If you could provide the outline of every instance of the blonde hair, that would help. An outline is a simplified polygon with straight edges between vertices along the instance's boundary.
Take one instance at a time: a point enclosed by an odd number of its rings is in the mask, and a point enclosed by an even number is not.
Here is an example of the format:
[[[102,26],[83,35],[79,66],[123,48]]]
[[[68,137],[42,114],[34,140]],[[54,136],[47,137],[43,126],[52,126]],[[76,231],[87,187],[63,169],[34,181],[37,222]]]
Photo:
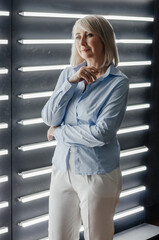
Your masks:
[[[109,66],[112,62],[116,67],[118,64],[119,59],[118,52],[115,40],[115,35],[113,29],[113,28],[109,22],[103,17],[96,15],[91,15],[80,19],[76,21],[73,27],[72,32],[72,38],[75,39],[75,32],[77,25],[89,32],[90,31],[95,33],[98,35],[102,42],[104,47],[104,61],[102,66],[100,67]],[[71,66],[75,66],[79,64],[85,60],[79,55],[74,42],[72,45],[72,49],[71,53],[70,62]]]

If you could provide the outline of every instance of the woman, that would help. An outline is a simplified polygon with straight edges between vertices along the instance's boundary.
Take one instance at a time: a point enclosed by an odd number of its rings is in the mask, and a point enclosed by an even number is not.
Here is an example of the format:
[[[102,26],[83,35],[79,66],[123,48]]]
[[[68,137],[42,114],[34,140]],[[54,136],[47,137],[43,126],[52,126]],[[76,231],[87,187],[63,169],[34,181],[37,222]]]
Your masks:
[[[118,63],[118,56],[113,29],[109,22],[101,16],[87,16],[77,21],[73,28],[73,33],[74,43],[72,47],[71,66],[63,70],[59,78],[53,94],[42,110],[42,117],[44,121],[50,128],[47,134],[49,140],[55,137],[57,143],[53,158],[52,176],[50,188],[49,211],[49,240],[78,240],[81,223],[83,223],[85,240],[112,240],[114,231],[113,218],[121,189],[121,173],[119,165],[120,148],[116,134],[119,128],[125,112],[128,92],[128,79],[122,72],[115,67]]]

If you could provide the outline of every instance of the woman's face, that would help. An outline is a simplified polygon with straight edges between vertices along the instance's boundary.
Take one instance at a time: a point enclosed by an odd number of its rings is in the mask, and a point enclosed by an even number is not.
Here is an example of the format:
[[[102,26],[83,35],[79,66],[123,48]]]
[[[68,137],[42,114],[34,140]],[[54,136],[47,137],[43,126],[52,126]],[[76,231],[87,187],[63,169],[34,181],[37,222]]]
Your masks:
[[[96,33],[90,32],[85,31],[84,29],[77,25],[76,29],[75,30],[75,45],[78,52],[81,57],[87,61],[92,59],[96,61],[98,61],[98,59],[104,58],[104,49],[103,44],[100,39],[98,35]]]

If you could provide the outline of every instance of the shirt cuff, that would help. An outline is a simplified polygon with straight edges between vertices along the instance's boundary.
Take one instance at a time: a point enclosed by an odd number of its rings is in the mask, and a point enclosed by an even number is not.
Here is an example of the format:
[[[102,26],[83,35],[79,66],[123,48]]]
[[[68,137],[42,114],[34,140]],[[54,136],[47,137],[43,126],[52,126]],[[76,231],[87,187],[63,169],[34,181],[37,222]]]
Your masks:
[[[61,135],[62,130],[62,126],[57,127],[54,131],[54,136],[57,141],[60,141],[62,136]]]

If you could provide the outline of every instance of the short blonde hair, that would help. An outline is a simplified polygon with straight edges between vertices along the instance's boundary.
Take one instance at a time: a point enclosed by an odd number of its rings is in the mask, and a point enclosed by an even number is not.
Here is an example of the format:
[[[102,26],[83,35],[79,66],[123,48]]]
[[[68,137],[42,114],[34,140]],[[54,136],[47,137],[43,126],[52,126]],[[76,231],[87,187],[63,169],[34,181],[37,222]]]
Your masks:
[[[103,65],[100,67],[109,66],[112,62],[116,67],[118,64],[119,59],[118,52],[115,40],[115,35],[112,27],[108,20],[107,20],[103,17],[96,15],[91,15],[80,19],[76,21],[73,27],[72,32],[72,38],[75,39],[75,32],[77,25],[89,32],[90,31],[95,33],[98,35],[102,42],[104,47],[104,56],[105,54]],[[72,48],[70,62],[71,66],[75,66],[79,64],[85,60],[79,55],[74,42],[72,45]]]

